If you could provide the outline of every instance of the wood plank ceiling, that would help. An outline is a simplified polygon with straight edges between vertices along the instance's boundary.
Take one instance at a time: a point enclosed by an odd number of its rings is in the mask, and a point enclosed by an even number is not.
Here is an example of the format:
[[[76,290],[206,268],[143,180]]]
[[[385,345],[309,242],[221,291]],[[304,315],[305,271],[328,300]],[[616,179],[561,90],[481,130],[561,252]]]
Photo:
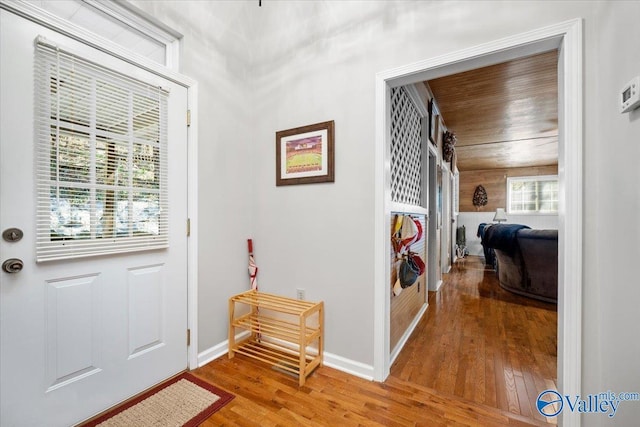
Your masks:
[[[458,169],[462,171],[534,166],[557,165],[558,151],[558,121],[557,50],[540,54],[424,82],[431,90],[446,126],[457,135],[456,153]]]

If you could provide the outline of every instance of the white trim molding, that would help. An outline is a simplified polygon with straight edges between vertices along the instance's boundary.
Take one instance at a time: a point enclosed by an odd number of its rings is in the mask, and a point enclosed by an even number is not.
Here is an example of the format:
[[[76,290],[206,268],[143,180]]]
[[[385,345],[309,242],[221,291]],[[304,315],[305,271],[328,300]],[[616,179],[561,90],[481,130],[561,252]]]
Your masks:
[[[228,340],[225,341],[207,349],[197,354],[197,367],[201,367],[227,354],[228,354]]]
[[[378,73],[375,84],[376,120],[375,136],[374,261],[374,380],[383,382],[390,373],[390,305],[388,288],[390,273],[388,264],[390,211],[390,172],[389,168],[390,126],[390,88],[411,84],[552,50],[559,50],[559,119],[560,123],[559,174],[561,200],[560,204],[559,241],[558,362],[558,386],[562,394],[581,394],[582,322],[582,226],[583,220],[582,201],[583,91],[583,23],[580,18],[553,25]],[[580,426],[580,415],[565,411],[562,415],[561,424],[566,427]]]
[[[411,85],[407,85],[405,88],[409,97],[418,111],[419,111],[421,117],[424,118],[429,117],[428,108],[422,101],[423,97],[421,92],[426,92],[426,88],[424,88],[424,85],[418,84]]]
[[[582,278],[583,248],[582,244],[583,222],[583,38],[583,24],[581,19],[567,22],[559,57],[559,65],[563,70],[563,74],[559,79],[559,106],[559,163],[558,167],[559,183],[559,252],[561,256],[559,264],[558,314],[558,388],[565,395],[581,395],[582,359]],[[561,425],[565,427],[579,427],[581,421],[580,414],[564,411],[561,415]]]
[[[146,36],[165,46],[165,66],[179,73],[180,43],[183,35],[145,12],[124,0],[81,0],[84,2],[112,17],[112,18],[140,31]]]
[[[201,367],[219,358],[228,354],[229,347],[229,343],[228,339],[227,339],[201,352],[197,356],[197,367]],[[243,331],[240,333],[236,334],[235,339],[238,342],[242,340],[250,335],[250,331]]]
[[[323,365],[347,373],[370,381],[373,380],[373,366],[346,358],[326,351],[323,351]],[[198,367],[203,366],[215,360],[228,354],[228,340],[225,340],[203,351],[198,354]],[[240,341],[249,335],[249,331],[244,331],[236,335],[236,341]],[[291,343],[277,339],[274,341],[279,342],[286,346],[291,346]],[[310,347],[306,350],[311,353],[316,352],[317,354],[317,349]]]
[[[175,83],[188,87],[196,83],[193,80],[142,55],[130,51],[116,43],[48,12],[34,5],[23,0],[0,0],[0,8],[4,9],[62,34],[91,47],[145,70],[158,75]],[[175,60],[176,53],[171,53],[173,60]],[[172,52],[178,52],[175,47]]]
[[[438,292],[440,289],[443,283],[443,281],[442,280],[438,280],[435,284],[433,289],[430,288],[429,291]]]
[[[372,381],[374,376],[374,369],[372,365],[367,364],[350,359],[331,353],[325,351],[323,354],[323,365],[329,367],[367,380]]]
[[[188,88],[187,101],[190,120],[190,124],[187,128],[188,151],[187,155],[188,169],[187,173],[188,187],[188,215],[190,227],[190,235],[188,239],[188,256],[187,260],[188,290],[188,327],[190,331],[190,345],[188,349],[188,369],[195,369],[198,365],[198,264],[199,255],[198,248],[199,224],[198,217],[198,132],[199,127],[198,112],[198,84],[192,80]]]
[[[428,303],[425,302],[416,315],[408,327],[391,353],[390,358],[390,364],[393,364],[400,353],[413,332],[424,315],[428,307]]]

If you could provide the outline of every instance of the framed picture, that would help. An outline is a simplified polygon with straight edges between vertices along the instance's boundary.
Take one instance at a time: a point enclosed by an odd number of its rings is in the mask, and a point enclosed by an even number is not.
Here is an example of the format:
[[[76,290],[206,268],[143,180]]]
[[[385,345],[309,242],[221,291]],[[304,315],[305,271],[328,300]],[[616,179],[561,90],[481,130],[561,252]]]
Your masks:
[[[435,98],[432,98],[429,103],[429,140],[436,146],[438,146],[438,129],[439,111],[435,102]]]
[[[329,182],[334,182],[334,120],[276,132],[276,186]]]

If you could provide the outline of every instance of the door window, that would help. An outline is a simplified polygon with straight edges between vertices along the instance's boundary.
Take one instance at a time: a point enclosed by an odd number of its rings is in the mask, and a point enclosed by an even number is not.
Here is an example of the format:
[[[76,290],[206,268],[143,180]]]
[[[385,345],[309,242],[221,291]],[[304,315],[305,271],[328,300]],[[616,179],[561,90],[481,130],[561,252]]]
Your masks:
[[[38,224],[37,261],[45,261],[162,248],[168,247],[167,218],[167,97],[166,91],[97,65],[38,39],[35,76],[37,220]]]

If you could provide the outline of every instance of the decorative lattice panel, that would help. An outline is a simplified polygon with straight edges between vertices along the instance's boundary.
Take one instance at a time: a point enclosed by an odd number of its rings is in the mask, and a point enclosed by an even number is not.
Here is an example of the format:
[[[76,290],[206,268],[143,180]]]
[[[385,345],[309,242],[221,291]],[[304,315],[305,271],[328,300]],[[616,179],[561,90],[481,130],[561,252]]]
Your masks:
[[[391,89],[391,201],[420,206],[422,205],[422,158],[422,126],[420,113],[413,103],[404,87]]]

